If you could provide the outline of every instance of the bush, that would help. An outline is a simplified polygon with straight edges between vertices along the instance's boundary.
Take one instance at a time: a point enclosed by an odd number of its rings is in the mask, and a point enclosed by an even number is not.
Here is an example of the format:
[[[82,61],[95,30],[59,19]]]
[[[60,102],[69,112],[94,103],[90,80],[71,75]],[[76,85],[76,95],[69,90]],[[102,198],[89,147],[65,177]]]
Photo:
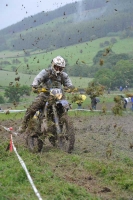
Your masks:
[[[0,96],[0,103],[5,103],[4,97],[1,95]]]
[[[103,48],[104,46],[103,42],[102,44],[101,42],[99,45],[100,48]]]
[[[111,37],[120,36],[121,32],[122,31],[117,31],[119,32],[110,32],[106,35],[109,37]]]
[[[111,43],[109,41],[105,41],[104,44],[106,46],[107,46]]]
[[[90,38],[90,40],[96,40],[97,38],[97,36],[96,35],[92,35]]]
[[[19,87],[12,86],[6,87],[4,96],[8,98],[9,99],[8,102],[12,102],[16,101],[14,102],[19,102],[21,97],[23,97],[25,95],[29,96],[30,94],[30,92],[31,88],[25,85],[23,86],[17,86]]]
[[[117,39],[115,38],[111,38],[110,41],[112,44],[113,44],[117,42]]]

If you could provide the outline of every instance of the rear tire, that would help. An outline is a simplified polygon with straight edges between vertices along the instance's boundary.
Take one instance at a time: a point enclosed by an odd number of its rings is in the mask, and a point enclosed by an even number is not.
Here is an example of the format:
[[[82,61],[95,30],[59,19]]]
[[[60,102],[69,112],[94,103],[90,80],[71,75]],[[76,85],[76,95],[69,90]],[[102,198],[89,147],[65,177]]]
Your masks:
[[[72,121],[69,117],[70,116],[62,116],[60,120],[61,130],[62,128],[62,133],[60,134],[58,134],[58,145],[60,149],[66,152],[71,153],[74,148],[75,138],[75,134],[74,127]]]

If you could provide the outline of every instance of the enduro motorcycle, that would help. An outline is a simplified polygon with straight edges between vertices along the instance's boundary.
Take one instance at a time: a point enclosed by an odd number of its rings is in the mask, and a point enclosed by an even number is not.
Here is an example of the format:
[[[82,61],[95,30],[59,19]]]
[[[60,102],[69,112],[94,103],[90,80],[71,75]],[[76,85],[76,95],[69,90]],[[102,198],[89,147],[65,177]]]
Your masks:
[[[67,100],[63,99],[62,100],[63,94],[63,93],[62,89],[54,88],[48,90],[44,88],[43,88],[39,91],[42,92],[47,92],[48,94],[47,101],[44,107],[39,111],[37,112],[39,113],[35,120],[33,120],[33,123],[35,127],[36,125],[36,129],[32,129],[28,127],[26,131],[27,133],[27,137],[26,139],[29,150],[33,152],[41,151],[45,142],[45,139],[48,138],[51,144],[56,147],[66,152],[71,153],[74,148],[75,138],[74,127],[72,121],[68,115],[68,110],[70,109],[70,105]]]

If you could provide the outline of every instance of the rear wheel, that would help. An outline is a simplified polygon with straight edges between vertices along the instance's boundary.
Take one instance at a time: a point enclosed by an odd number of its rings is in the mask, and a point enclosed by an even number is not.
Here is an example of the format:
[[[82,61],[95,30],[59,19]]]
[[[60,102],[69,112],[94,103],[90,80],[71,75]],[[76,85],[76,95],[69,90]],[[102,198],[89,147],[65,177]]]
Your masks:
[[[61,117],[60,121],[62,133],[60,134],[58,134],[58,145],[60,149],[66,152],[71,153],[74,148],[75,138],[75,133],[73,124],[71,120],[68,116],[65,116]]]

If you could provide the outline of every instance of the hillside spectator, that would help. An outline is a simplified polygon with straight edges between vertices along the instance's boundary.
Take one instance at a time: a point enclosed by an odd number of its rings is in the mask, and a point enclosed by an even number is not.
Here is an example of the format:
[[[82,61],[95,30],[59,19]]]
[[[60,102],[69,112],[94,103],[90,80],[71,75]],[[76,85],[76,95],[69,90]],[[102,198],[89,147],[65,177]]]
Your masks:
[[[128,98],[124,98],[124,101],[123,104],[124,102],[123,106],[125,110],[128,102]]]
[[[110,88],[108,88],[107,93],[110,94]]]
[[[129,98],[124,98],[125,104],[126,104],[125,107],[124,107],[125,109],[127,105],[130,101],[131,103],[131,97],[127,97]],[[128,103],[126,103],[126,102],[127,102]]]
[[[82,103],[77,103],[78,107],[77,109],[82,109]]]
[[[123,108],[126,109],[128,102],[132,101],[131,100],[130,96],[129,98],[125,98],[125,97],[121,95],[121,97],[123,104]]]
[[[96,106],[98,102],[100,102],[99,98],[97,97],[92,97],[91,100],[91,106],[93,110],[96,110]]]
[[[131,97],[131,109],[133,112],[133,97]]]
[[[125,90],[128,91],[128,86],[127,87],[126,85]]]
[[[120,85],[120,91],[124,90],[123,89],[122,85],[121,87]]]

